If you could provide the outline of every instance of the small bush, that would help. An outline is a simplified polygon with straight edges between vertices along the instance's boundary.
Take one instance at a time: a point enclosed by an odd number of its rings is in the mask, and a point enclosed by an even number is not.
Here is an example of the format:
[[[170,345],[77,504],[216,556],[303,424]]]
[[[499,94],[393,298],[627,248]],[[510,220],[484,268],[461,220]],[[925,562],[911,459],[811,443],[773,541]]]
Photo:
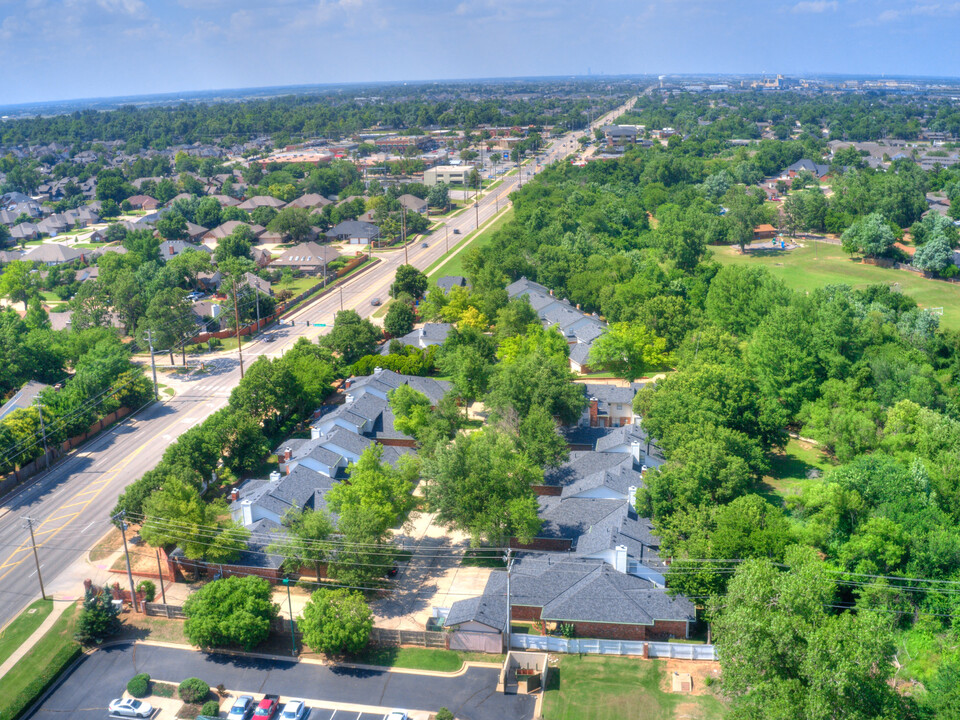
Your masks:
[[[217,717],[219,713],[219,702],[215,700],[210,700],[203,704],[200,714],[204,716],[213,717]]]
[[[438,711],[435,716],[435,720],[454,720],[454,714],[449,709],[445,707],[441,707]]]
[[[150,681],[150,675],[145,673],[140,673],[131,678],[126,687],[128,693],[136,698],[142,698],[149,695]]]
[[[143,593],[145,602],[153,602],[156,595],[156,585],[150,580],[145,579],[140,581],[136,586],[136,590]]]
[[[712,676],[708,675],[703,678],[703,683],[705,687],[709,687],[713,685],[717,680]]]
[[[185,679],[178,687],[178,692],[180,699],[186,703],[192,704],[196,704],[206,699],[210,689],[208,684],[200,679],[194,677]]]

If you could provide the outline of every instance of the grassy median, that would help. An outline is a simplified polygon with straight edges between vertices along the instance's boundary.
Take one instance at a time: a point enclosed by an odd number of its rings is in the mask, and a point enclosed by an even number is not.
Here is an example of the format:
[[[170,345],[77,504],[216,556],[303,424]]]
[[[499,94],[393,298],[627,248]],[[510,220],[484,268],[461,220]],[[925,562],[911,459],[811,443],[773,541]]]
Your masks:
[[[7,660],[22,644],[43,622],[53,609],[53,602],[49,600],[38,600],[32,604],[6,627],[0,635],[0,664]]]
[[[49,630],[39,641],[0,681],[0,717],[4,720],[17,720],[55,680],[65,668],[81,654],[81,648],[74,638],[78,611],[76,603],[65,610]]]

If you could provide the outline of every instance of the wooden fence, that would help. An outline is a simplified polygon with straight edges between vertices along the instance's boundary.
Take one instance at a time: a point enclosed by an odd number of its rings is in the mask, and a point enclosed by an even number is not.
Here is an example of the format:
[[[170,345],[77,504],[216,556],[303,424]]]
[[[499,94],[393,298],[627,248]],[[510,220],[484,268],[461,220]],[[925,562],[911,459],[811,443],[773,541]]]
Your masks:
[[[172,619],[185,619],[186,617],[181,606],[158,603],[144,603],[144,612],[147,616],[158,617],[164,617]]]
[[[432,648],[449,649],[449,638],[447,633],[439,632],[408,630],[398,630],[374,627],[371,634],[370,642],[377,645],[386,646],[401,646],[408,645]]]

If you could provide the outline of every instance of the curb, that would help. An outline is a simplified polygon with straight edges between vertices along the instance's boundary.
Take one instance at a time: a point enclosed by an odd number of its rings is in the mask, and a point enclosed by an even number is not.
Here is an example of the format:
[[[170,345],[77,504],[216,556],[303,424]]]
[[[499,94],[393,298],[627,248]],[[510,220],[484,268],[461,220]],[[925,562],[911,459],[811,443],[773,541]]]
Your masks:
[[[382,261],[381,258],[372,257],[372,253],[369,262],[366,266],[354,272],[344,279],[338,279],[312,296],[309,300],[299,307],[288,310],[278,316],[276,320],[285,320],[289,317],[305,310],[311,305],[333,291],[357,277],[361,276],[369,270],[375,267]]]
[[[141,640],[118,642],[129,642],[135,645],[140,645],[190,651],[210,655],[223,655],[268,660],[278,662],[297,663],[330,667],[342,667],[381,672],[449,678],[463,676],[471,667],[488,668],[501,668],[500,664],[475,661],[465,661],[457,671],[435,671],[345,662],[329,662],[317,659],[232,650],[223,650],[217,649],[207,650],[184,644],[161,641]]]

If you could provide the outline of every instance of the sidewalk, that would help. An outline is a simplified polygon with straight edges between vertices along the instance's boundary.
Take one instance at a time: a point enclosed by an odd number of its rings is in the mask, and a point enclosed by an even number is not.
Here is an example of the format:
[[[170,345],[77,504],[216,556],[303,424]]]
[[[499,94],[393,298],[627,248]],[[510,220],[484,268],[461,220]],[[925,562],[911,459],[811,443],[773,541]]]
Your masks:
[[[11,668],[33,648],[36,643],[45,635],[68,607],[73,604],[73,601],[66,601],[54,600],[52,612],[45,618],[43,622],[21,645],[0,667],[0,679],[2,679]]]

